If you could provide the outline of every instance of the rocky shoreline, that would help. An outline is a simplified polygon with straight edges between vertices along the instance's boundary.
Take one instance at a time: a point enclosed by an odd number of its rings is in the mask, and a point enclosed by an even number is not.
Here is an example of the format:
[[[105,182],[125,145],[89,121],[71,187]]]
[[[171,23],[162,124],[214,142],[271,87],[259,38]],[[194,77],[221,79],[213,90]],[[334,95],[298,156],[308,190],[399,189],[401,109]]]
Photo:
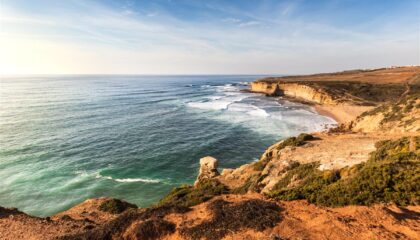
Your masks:
[[[231,239],[420,239],[419,177],[420,165],[420,99],[419,92],[420,67],[348,71],[340,73],[261,79],[251,84],[251,91],[273,96],[283,96],[314,104],[321,114],[329,114],[339,122],[340,126],[327,132],[304,134],[275,143],[264,152],[259,161],[247,164],[235,169],[224,169],[220,174],[217,168],[217,159],[207,157],[200,159],[200,173],[194,186],[185,185],[174,189],[153,207],[142,209],[123,201],[109,198],[90,199],[62,213],[46,218],[33,217],[14,209],[0,208],[0,239]]]

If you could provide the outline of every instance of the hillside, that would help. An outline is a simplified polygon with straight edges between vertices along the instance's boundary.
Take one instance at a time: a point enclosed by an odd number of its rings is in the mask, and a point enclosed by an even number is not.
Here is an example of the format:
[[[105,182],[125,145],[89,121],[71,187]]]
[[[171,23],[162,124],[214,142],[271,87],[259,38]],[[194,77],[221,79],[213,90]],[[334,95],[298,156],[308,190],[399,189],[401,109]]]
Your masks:
[[[420,74],[420,66],[410,66],[408,67],[398,67],[386,68],[363,70],[351,70],[333,73],[324,73],[308,75],[301,75],[278,77],[270,77],[262,79],[257,80],[257,82],[263,81],[264,82],[304,82],[308,81],[317,82],[357,82],[375,84],[399,84],[407,82],[409,80],[411,84],[416,84],[420,83],[420,79],[417,74]]]

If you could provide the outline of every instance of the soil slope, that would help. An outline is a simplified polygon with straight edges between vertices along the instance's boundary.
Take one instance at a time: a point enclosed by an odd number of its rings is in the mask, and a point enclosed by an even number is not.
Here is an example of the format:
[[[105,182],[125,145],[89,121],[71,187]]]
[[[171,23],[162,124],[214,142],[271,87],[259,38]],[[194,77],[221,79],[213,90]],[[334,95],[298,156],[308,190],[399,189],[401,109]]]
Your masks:
[[[0,220],[0,239],[103,239],[109,237],[115,239],[194,239],[198,236],[208,239],[353,239],[420,239],[420,206],[399,207],[394,205],[354,206],[331,208],[316,206],[305,201],[290,201],[274,202],[259,194],[249,194],[245,195],[223,195],[206,202],[182,211],[162,209],[146,216],[143,209],[131,209],[118,214],[109,214],[102,211],[97,208],[104,199],[93,199],[76,206],[67,211],[69,217],[63,218],[63,213],[48,219],[35,218],[16,212],[6,214],[3,208]],[[113,228],[113,232],[108,235],[103,233],[106,228]],[[235,216],[239,219],[231,219]]]

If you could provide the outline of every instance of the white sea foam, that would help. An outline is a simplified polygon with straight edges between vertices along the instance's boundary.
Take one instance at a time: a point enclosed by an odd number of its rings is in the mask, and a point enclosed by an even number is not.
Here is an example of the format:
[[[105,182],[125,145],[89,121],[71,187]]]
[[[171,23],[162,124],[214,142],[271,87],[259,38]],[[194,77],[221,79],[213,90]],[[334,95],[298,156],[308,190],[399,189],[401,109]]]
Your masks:
[[[109,176],[102,176],[103,175],[99,174],[100,173],[96,174],[96,178],[98,179],[99,178],[111,180],[118,182],[136,182],[153,183],[160,183],[160,180],[155,179],[141,178],[121,178],[123,179],[117,178],[115,179]]]
[[[120,182],[137,182],[154,183],[159,183],[160,181],[155,179],[151,179],[139,178],[125,178],[123,179],[115,179],[115,181]]]
[[[224,97],[222,96],[209,96],[211,97],[207,97],[207,99],[214,100],[218,100]]]
[[[240,103],[235,103],[231,105],[230,105],[228,109],[230,111],[247,113],[245,114],[258,117],[266,117],[271,116],[265,110],[258,107],[250,104]]]
[[[234,92],[236,93],[230,94],[226,94],[225,92],[225,96],[222,96],[218,95],[214,96],[206,97],[206,99],[201,101],[195,102],[191,102],[187,103],[187,106],[194,108],[202,109],[207,110],[222,110],[227,109],[230,104],[241,101],[247,97],[246,95],[238,93]]]
[[[306,132],[319,131],[324,129],[326,124],[334,124],[334,121],[318,114],[307,107],[300,104],[286,101],[278,101],[269,98],[265,98],[255,94],[240,92],[241,86],[238,85],[246,83],[238,83],[234,84],[228,84],[220,86],[211,86],[215,91],[215,95],[203,97],[201,100],[197,100],[187,103],[188,107],[212,111],[216,111],[217,114],[207,115],[218,120],[225,121],[243,126],[264,134],[282,137],[295,135],[301,132]]]
[[[259,108],[255,108],[257,109],[252,110],[246,113],[250,114],[249,115],[261,117],[266,117],[271,116],[264,110]]]
[[[228,105],[232,103],[231,101],[208,101],[206,102],[193,102],[187,103],[188,106],[194,108],[209,110],[220,110],[227,109]]]
[[[234,93],[237,94],[241,94],[238,90],[238,88],[234,86],[231,85],[233,84],[228,84],[221,86],[217,86],[216,89],[217,92],[224,92],[226,94],[230,94]]]

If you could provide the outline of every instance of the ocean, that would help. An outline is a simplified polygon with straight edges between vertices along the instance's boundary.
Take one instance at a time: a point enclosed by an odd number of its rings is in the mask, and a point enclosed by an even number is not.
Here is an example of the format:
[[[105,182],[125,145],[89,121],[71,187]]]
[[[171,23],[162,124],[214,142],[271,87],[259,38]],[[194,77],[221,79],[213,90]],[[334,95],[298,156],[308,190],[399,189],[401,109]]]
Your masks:
[[[270,98],[263,95],[239,91],[249,87],[248,83],[261,76],[173,76],[59,75],[53,76],[26,76],[2,77],[0,84],[0,206],[17,208],[32,215],[47,216],[67,209],[89,198],[105,196],[120,198],[144,207],[154,204],[171,189],[185,183],[193,183],[198,172],[200,157],[212,156],[218,159],[220,169],[236,167],[257,160],[267,147],[280,140],[299,133],[323,130],[326,126],[335,124],[334,120],[316,113],[311,107],[277,98]]]

